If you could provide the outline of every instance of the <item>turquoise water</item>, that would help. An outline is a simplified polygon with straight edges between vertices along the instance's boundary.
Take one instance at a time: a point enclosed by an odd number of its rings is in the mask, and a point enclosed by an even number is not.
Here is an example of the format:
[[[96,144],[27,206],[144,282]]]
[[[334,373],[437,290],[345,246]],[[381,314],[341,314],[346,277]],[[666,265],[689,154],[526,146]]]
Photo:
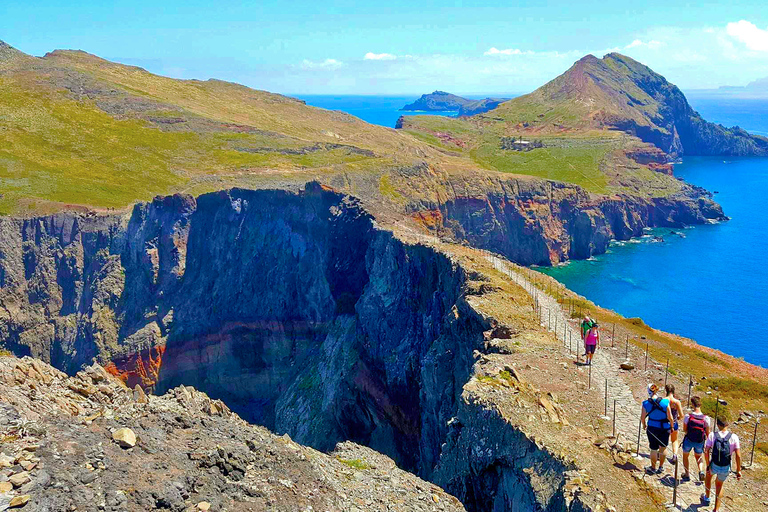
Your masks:
[[[768,368],[768,265],[764,262],[768,252],[768,205],[764,204],[768,194],[768,159],[690,158],[675,167],[675,173],[690,182],[718,192],[715,197],[731,221],[681,230],[684,236],[671,234],[669,229],[654,230],[653,234],[662,236],[664,242],[652,242],[651,236],[629,242],[612,244],[608,253],[589,261],[574,261],[565,266],[543,270],[574,290],[599,304],[629,317],[642,317],[650,326],[692,338],[701,344],[716,348]],[[729,126],[737,125],[754,133],[768,134],[768,101],[700,97],[690,97],[692,106],[706,119]],[[331,96],[304,96],[309,105],[345,111],[372,123],[393,127],[398,117],[407,114],[398,110],[415,97]]]

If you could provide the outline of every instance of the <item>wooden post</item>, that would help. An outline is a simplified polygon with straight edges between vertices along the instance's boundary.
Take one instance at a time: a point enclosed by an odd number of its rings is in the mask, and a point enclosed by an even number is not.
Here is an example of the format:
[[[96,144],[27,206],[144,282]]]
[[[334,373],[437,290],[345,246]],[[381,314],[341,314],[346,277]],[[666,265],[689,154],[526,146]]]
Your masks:
[[[716,409],[714,421],[714,431],[716,434],[717,430],[717,422],[719,407],[719,395],[720,394],[716,395]]]
[[[640,418],[638,426],[637,449],[637,453],[636,456],[639,457],[640,449],[640,441],[642,426],[642,422]]]
[[[752,467],[753,463],[754,456],[754,452],[756,444],[758,427],[760,420],[758,417],[756,420],[754,433],[750,460],[750,467]]]
[[[691,407],[690,406],[690,404],[692,385],[692,375],[689,375],[688,397],[687,404],[687,408]]]
[[[612,347],[615,347],[615,323],[613,323],[612,334]]]
[[[667,385],[669,369],[669,356],[667,359],[665,375],[665,386]]]
[[[646,344],[645,359],[645,363],[644,370],[647,370],[648,352],[648,341]]]
[[[676,508],[678,480],[679,461],[676,453],[675,456],[675,467],[674,478],[673,501],[673,508]]]
[[[629,336],[627,333],[626,340],[625,358],[626,359],[628,359],[628,340]]]
[[[608,380],[609,379],[605,378],[605,402],[604,400],[605,406],[605,410],[604,415],[607,416],[607,409],[608,389]]]
[[[614,399],[613,418],[613,438],[616,439],[616,405],[617,399]]]
[[[592,370],[592,366],[590,363],[589,368],[589,380],[588,389],[591,389],[591,378]]]

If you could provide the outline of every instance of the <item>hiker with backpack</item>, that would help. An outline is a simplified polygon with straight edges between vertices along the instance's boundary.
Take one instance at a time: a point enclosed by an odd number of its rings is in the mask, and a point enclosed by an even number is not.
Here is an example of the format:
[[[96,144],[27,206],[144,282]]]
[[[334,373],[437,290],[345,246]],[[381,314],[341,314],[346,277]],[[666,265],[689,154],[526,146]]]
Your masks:
[[[591,365],[596,349],[599,343],[599,333],[598,329],[599,327],[597,323],[593,321],[590,328],[587,333],[584,340],[585,346],[585,350],[586,364]]]
[[[683,428],[684,436],[682,445],[683,455],[684,474],[682,476],[682,481],[690,481],[689,464],[689,453],[693,451],[699,473],[699,481],[703,481],[705,477],[703,459],[704,445],[710,433],[710,426],[709,417],[701,411],[701,397],[695,396],[690,399],[694,410],[683,418]]]
[[[593,321],[588,315],[585,315],[580,325],[581,329],[581,337],[583,341],[585,340],[588,332],[594,322]]]
[[[663,467],[665,459],[665,450],[669,443],[669,438],[671,429],[674,422],[670,407],[670,401],[666,398],[662,398],[658,396],[658,387],[655,383],[648,386],[649,398],[642,403],[641,422],[647,433],[650,450],[651,466],[646,469],[647,474],[659,474],[663,472]],[[658,460],[658,469],[656,466]]]
[[[716,475],[716,492],[714,512],[718,511],[720,507],[723,484],[731,471],[732,458],[735,454],[736,464],[736,479],[741,480],[741,465],[740,444],[738,436],[728,430],[728,423],[723,417],[717,417],[716,422],[718,430],[709,434],[705,443],[705,456],[707,467],[705,486],[705,493],[701,498],[703,504],[710,505],[711,478]]]
[[[681,401],[675,397],[675,388],[673,384],[670,383],[665,385],[666,398],[670,401],[670,407],[672,414],[673,422],[670,437],[670,441],[672,444],[672,458],[671,463],[675,464],[677,460],[679,445],[678,437],[679,431],[679,419],[683,416],[682,412],[683,410]]]

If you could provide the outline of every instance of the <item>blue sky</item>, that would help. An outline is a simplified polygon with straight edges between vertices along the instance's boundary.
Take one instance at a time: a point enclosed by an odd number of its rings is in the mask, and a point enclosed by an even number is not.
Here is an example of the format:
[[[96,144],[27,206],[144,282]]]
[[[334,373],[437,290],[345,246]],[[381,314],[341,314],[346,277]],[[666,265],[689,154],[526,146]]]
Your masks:
[[[0,39],[28,53],[39,56],[56,48],[81,49],[108,59],[144,67],[150,71],[179,78],[219,78],[277,92],[292,94],[413,94],[442,89],[458,93],[526,93],[560,73],[585,54],[619,51],[644,62],[684,89],[739,85],[768,76],[768,1],[693,2],[659,1],[628,2],[590,1],[484,2],[452,1],[426,2],[393,0],[388,2],[302,1],[284,2],[168,0],[117,2],[106,1],[0,0]]]

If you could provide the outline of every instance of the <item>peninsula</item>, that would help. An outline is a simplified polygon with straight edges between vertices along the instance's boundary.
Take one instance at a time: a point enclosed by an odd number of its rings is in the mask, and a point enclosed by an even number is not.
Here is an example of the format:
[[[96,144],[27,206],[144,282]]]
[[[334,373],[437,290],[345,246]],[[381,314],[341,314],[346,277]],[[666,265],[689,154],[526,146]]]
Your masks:
[[[407,117],[399,131],[371,125],[344,113],[310,107],[295,99],[218,80],[175,80],[69,49],[37,58],[0,43],[0,476],[0,507],[44,506],[82,510],[218,510],[368,509],[485,511],[514,509],[564,511],[657,510],[671,498],[668,486],[645,481],[635,459],[639,404],[646,382],[668,380],[708,397],[716,387],[724,404],[706,399],[742,425],[768,406],[768,377],[764,370],[600,308],[522,264],[551,264],[604,252],[611,239],[627,239],[652,226],[675,227],[726,220],[709,192],[674,178],[669,161],[683,154],[765,155],[768,139],[705,122],[691,109],[677,88],[643,65],[618,54],[580,59],[568,72],[529,95],[504,102],[491,111],[457,119],[432,116]],[[625,343],[625,352],[602,350],[591,372],[576,364],[577,315],[587,311],[612,328],[612,343]],[[752,512],[767,500],[763,472],[746,473],[733,508]],[[604,418],[603,384],[618,404],[617,438]],[[521,140],[538,141],[530,150],[520,151]],[[639,369],[646,346],[648,367]]]

